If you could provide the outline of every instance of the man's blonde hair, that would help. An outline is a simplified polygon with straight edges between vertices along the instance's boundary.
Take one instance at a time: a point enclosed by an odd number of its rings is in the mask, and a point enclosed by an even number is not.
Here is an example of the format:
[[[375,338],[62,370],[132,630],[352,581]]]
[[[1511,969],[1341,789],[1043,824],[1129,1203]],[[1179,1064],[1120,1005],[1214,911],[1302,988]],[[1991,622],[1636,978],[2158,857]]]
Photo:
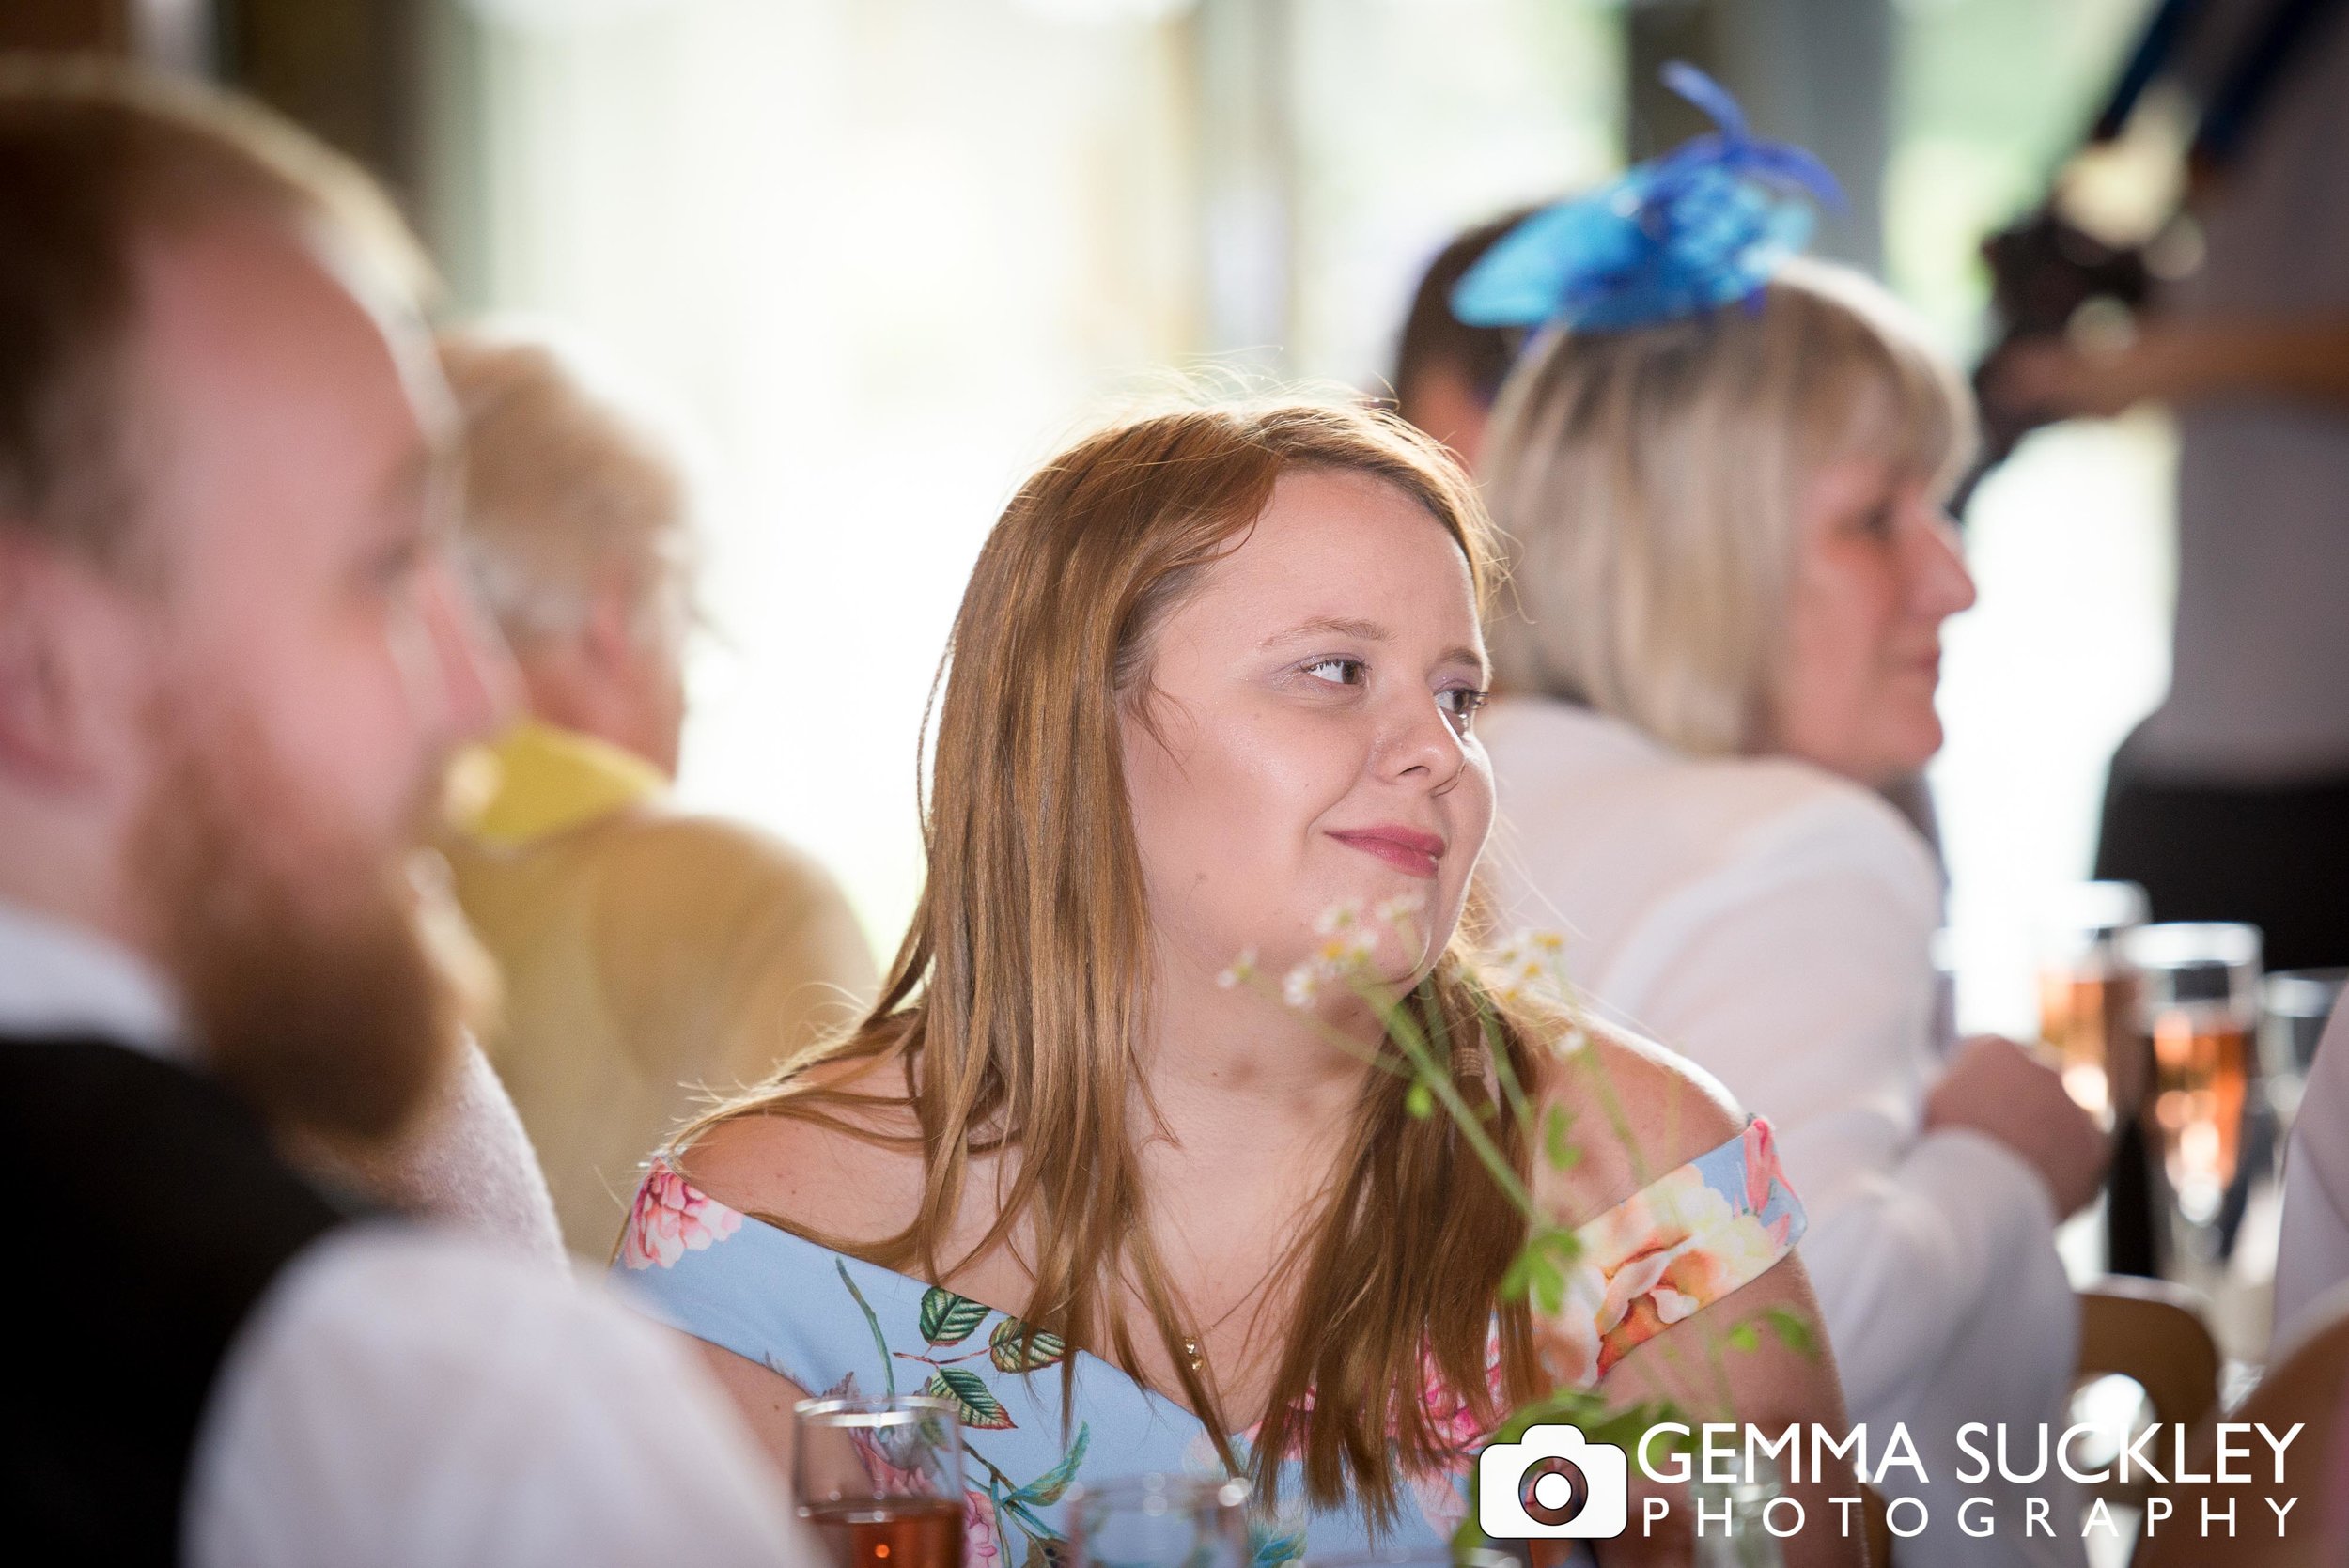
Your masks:
[[[573,349],[542,338],[476,328],[442,334],[439,354],[463,422],[465,479],[460,544],[474,584],[510,643],[525,655],[533,641],[576,629],[589,613],[597,595],[617,575],[632,597],[640,636],[675,631],[688,612],[695,553],[693,489],[677,438],[649,410],[631,405]]]
[[[1972,398],[1960,375],[1889,293],[1845,268],[1795,262],[1772,281],[1754,308],[1729,307],[1702,318],[1614,333],[1555,333],[1534,344],[1498,401],[1482,463],[1486,498],[1504,536],[1510,593],[1487,635],[1502,688],[1585,703],[1691,754],[1754,752],[1765,742],[1770,687],[1781,661],[1804,492],[1823,465],[1861,455],[1946,490],[1970,459],[1976,439]]]

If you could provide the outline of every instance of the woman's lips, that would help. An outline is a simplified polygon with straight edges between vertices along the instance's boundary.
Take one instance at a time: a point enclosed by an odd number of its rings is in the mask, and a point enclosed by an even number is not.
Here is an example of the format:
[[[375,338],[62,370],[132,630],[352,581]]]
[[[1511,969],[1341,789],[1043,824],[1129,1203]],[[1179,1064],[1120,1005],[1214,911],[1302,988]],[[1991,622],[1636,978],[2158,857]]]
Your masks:
[[[1363,830],[1334,831],[1330,835],[1344,844],[1376,857],[1411,876],[1424,879],[1436,878],[1439,862],[1445,849],[1445,841],[1439,836],[1399,826],[1383,826]]]

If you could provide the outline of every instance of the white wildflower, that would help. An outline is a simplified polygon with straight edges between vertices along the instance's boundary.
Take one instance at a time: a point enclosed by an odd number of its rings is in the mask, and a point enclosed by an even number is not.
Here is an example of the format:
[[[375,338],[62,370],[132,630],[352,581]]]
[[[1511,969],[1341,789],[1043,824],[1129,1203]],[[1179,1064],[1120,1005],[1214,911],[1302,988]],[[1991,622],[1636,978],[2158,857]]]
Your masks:
[[[1392,925],[1400,924],[1425,908],[1426,900],[1423,893],[1412,891],[1398,894],[1382,901],[1376,908],[1374,912],[1378,922]]]
[[[1300,1010],[1312,1006],[1317,995],[1320,978],[1315,965],[1310,962],[1297,966],[1285,977],[1283,987],[1283,999],[1288,1006]]]
[[[1230,989],[1252,982],[1258,973],[1256,951],[1252,948],[1243,951],[1233,964],[1219,973],[1217,983],[1221,988]]]
[[[1315,951],[1311,962],[1323,978],[1342,979],[1357,973],[1368,966],[1376,952],[1377,939],[1375,932],[1367,928],[1358,927],[1329,937]]]
[[[1362,914],[1360,901],[1348,899],[1340,901],[1325,908],[1316,919],[1315,928],[1317,933],[1324,935],[1334,935],[1357,929],[1361,924]]]

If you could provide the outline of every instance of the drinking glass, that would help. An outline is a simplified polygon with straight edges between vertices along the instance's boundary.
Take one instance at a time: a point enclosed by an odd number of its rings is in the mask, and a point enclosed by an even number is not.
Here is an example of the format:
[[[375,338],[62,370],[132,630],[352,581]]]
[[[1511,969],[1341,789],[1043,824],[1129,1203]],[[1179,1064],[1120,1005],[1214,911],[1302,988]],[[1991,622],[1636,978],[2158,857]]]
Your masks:
[[[815,1529],[841,1568],[960,1568],[963,1555],[963,1452],[957,1410],[949,1401],[917,1394],[872,1398],[826,1398],[798,1403],[793,1482],[799,1513]]]
[[[2106,1123],[2131,1112],[2144,1080],[2139,1061],[2134,975],[2120,951],[2123,939],[2147,919],[2147,902],[2143,888],[2129,882],[2104,881],[2077,884],[2063,891],[2048,907],[2041,926],[2039,981],[2042,1039],[2058,1053],[2063,1085],[2076,1102]]]
[[[2207,1226],[2217,1219],[2240,1166],[2245,1105],[2252,1078],[2251,1037],[2257,1019],[2262,939],[2256,927],[2235,924],[2179,924],[2142,926],[2124,939],[2123,955],[2138,972],[2139,1033],[2150,1043],[2154,1079],[2146,1111],[2147,1136],[2156,1143],[2179,1216],[2192,1226]]]
[[[2281,1135],[2287,1135],[2305,1078],[2329,1018],[2349,982],[2349,968],[2276,971],[2266,976],[2261,986],[2259,1063],[2268,1083],[2270,1104]]]
[[[1396,1548],[1326,1554],[1310,1552],[1301,1560],[1301,1568],[1517,1568],[1517,1560],[1504,1551],[1473,1547],[1456,1548],[1441,1542]]]
[[[1068,1495],[1071,1538],[1080,1568],[1249,1568],[1253,1555],[1246,1519],[1251,1488],[1244,1480],[1213,1476],[1153,1473],[1078,1486]]]

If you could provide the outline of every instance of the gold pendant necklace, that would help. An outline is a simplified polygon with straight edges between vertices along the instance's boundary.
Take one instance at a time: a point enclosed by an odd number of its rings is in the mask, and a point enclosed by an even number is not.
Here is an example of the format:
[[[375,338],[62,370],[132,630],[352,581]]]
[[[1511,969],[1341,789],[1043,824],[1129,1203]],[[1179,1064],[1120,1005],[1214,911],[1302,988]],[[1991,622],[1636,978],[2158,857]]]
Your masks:
[[[1261,1295],[1294,1259],[1285,1251],[1277,1251],[1272,1262],[1251,1287],[1244,1293],[1214,1322],[1193,1331],[1180,1342],[1190,1371],[1195,1374],[1204,1374],[1206,1364],[1202,1344],[1206,1336],[1231,1319],[1241,1308],[1258,1300]]]

